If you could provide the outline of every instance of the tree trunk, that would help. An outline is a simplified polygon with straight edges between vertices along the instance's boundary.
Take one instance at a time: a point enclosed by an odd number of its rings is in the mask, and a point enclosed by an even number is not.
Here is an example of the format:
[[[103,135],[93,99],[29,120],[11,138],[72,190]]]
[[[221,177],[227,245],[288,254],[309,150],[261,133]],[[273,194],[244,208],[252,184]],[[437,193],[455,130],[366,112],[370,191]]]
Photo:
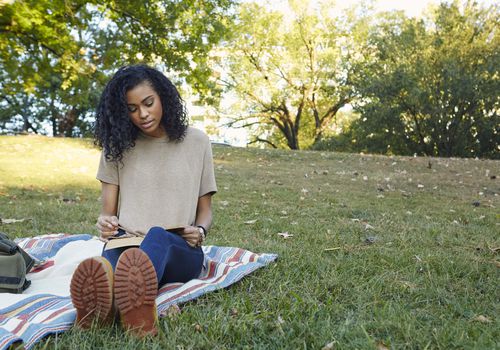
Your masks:
[[[73,129],[76,124],[78,117],[78,112],[75,108],[71,108],[62,118],[58,126],[59,132],[60,135],[64,135],[66,137],[72,137],[73,135]]]

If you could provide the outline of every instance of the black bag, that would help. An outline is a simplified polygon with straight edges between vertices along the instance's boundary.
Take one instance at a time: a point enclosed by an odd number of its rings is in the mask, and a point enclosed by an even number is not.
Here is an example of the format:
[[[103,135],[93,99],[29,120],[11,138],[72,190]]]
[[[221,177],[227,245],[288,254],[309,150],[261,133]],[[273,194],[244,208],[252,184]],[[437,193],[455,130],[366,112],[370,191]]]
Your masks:
[[[8,236],[0,232],[0,293],[21,293],[30,286],[31,282],[26,279],[26,274],[30,271],[36,261],[14,242],[8,238]]]

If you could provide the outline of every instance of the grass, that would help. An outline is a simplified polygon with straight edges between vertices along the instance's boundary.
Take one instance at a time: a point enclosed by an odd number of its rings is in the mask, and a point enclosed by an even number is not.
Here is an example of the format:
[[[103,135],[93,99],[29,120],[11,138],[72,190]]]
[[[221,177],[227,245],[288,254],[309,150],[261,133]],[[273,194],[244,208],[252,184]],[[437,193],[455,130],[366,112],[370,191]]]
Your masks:
[[[279,253],[278,262],[260,270],[228,289],[211,293],[181,306],[182,312],[176,316],[160,320],[161,330],[158,339],[141,341],[125,336],[118,327],[80,332],[73,330],[40,343],[37,348],[88,349],[135,349],[139,348],[164,349],[323,349],[401,349],[500,348],[499,305],[499,252],[500,242],[499,187],[500,161],[401,157],[296,151],[246,149],[214,146],[214,158],[219,191],[213,201],[215,223],[206,243],[241,247],[257,252]],[[24,222],[0,225],[0,230],[14,236],[29,236],[55,232],[96,233],[94,225],[99,209],[99,183],[94,179],[99,153],[88,141],[27,136],[0,137],[0,218],[29,218]],[[277,234],[284,232],[294,235],[286,240]]]

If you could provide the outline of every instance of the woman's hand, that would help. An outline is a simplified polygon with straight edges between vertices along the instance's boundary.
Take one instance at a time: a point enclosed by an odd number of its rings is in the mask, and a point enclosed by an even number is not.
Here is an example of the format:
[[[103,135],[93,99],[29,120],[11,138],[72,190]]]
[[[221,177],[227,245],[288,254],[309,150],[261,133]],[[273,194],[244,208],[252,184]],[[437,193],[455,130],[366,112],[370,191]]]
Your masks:
[[[195,225],[201,225],[207,230],[209,229],[212,221],[211,200],[212,192],[203,196],[198,199]],[[187,226],[180,234],[187,242],[191,247],[200,247],[205,239],[205,235],[207,232],[202,230],[197,226]]]
[[[181,235],[191,247],[200,247],[203,241],[203,237],[198,227],[190,226],[186,226],[180,233],[181,233]]]
[[[105,240],[106,240],[110,237],[116,234],[118,229],[118,218],[115,216],[104,215],[100,215],[97,221],[96,226],[100,233],[100,237]]]

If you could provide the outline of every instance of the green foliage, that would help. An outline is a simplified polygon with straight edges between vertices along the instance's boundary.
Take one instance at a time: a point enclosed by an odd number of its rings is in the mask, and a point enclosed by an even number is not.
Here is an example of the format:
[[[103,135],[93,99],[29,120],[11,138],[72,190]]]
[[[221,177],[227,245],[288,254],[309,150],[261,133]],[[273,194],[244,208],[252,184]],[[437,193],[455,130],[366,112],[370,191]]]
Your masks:
[[[143,62],[153,64],[170,72],[172,77],[190,84],[202,100],[211,91],[216,89],[207,79],[210,73],[206,61],[209,50],[224,36],[232,17],[226,16],[232,4],[232,0],[201,0],[179,1],[154,0],[141,2],[123,1],[107,1],[17,0],[2,6],[0,17],[0,94],[1,98],[0,130],[44,132],[43,126],[49,123],[52,128],[52,134],[70,136],[87,134],[92,119],[91,114],[108,75],[122,65]]]
[[[214,146],[215,168],[219,191],[213,198],[214,223],[206,244],[241,247],[256,252],[278,253],[276,262],[247,276],[230,288],[213,292],[181,305],[181,314],[159,319],[160,335],[154,339],[138,340],[125,334],[119,325],[109,328],[96,327],[88,331],[72,330],[36,343],[36,349],[321,349],[330,343],[336,349],[496,349],[500,338],[498,272],[500,238],[498,234],[498,190],[499,161],[467,159],[360,155],[342,153],[239,148]],[[15,224],[0,224],[1,231],[16,237],[57,232],[76,233],[96,233],[95,222],[100,209],[99,182],[94,178],[100,156],[90,141],[32,136],[4,137],[0,142],[0,218],[29,219]],[[287,232],[294,236],[285,240],[277,234]]]
[[[229,112],[238,117],[233,120],[231,126],[250,127],[255,142],[263,142],[275,147],[286,147],[292,149],[307,148],[325,132],[331,128],[339,109],[351,101],[354,96],[350,81],[355,73],[353,63],[360,59],[354,52],[357,35],[363,28],[365,18],[355,20],[356,16],[331,16],[332,3],[327,1],[321,2],[319,12],[306,2],[290,1],[288,13],[271,10],[255,3],[241,3],[237,25],[233,26],[233,37],[222,49],[228,55],[219,60],[220,82],[240,99]]]
[[[450,4],[443,3],[425,19],[419,20],[405,17],[400,13],[386,13],[373,28],[368,39],[368,44],[372,49],[372,59],[362,64],[364,73],[356,83],[356,89],[361,97],[356,104],[361,117],[352,127],[351,134],[358,141],[358,149],[370,152],[388,152],[398,154],[419,154],[440,156],[483,157],[498,157],[500,136],[499,96],[500,86],[500,58],[499,5],[484,8],[473,2],[465,2],[462,6],[456,1]]]
[[[259,143],[276,148],[331,149],[375,153],[498,158],[500,153],[499,79],[500,45],[499,27],[500,7],[497,3],[486,7],[471,1],[444,2],[420,19],[406,17],[403,12],[376,13],[362,3],[342,13],[333,13],[333,2],[329,0],[316,2],[289,0],[286,5],[287,11],[276,11],[274,7],[246,1],[234,9],[235,0],[149,0],[138,4],[131,1],[81,1],[17,0],[3,5],[0,14],[0,131],[44,132],[50,127],[53,135],[80,136],[90,134],[93,110],[106,79],[118,66],[145,61],[164,70],[181,86],[187,87],[198,100],[198,104],[218,105],[222,91],[228,94],[221,115],[230,115],[229,127],[246,127],[252,136],[251,143]],[[339,118],[345,105],[353,105],[360,119],[343,125]]]

